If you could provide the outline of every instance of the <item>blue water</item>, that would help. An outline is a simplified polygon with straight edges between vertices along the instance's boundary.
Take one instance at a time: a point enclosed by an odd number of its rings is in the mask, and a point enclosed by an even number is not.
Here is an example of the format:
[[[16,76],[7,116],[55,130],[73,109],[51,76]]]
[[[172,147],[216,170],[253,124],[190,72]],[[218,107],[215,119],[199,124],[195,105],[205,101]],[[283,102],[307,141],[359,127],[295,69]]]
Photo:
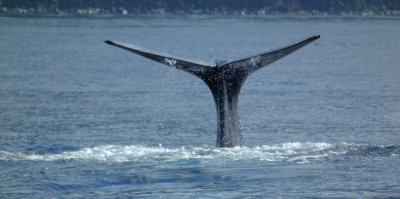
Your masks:
[[[2,16],[0,20],[0,198],[275,198],[328,197],[345,198],[379,198],[400,197],[400,19],[382,17],[370,18],[348,17],[270,17],[204,16],[133,16],[124,18],[104,17],[83,18],[65,17],[12,18]],[[317,33],[322,36],[319,40],[251,75],[242,89],[239,102],[239,110],[245,147],[228,149],[215,147],[217,125],[215,107],[211,94],[203,82],[190,75],[105,44],[103,40],[116,40],[175,55],[197,59],[231,59],[275,49],[301,40]]]

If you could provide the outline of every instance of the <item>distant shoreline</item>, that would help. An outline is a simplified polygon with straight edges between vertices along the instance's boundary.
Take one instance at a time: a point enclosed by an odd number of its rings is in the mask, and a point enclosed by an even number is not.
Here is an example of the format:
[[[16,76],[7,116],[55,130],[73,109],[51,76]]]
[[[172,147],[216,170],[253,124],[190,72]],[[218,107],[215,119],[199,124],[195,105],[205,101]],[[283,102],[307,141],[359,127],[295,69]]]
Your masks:
[[[167,11],[163,9],[140,10],[130,11],[122,7],[116,10],[111,11],[99,8],[92,8],[72,9],[66,10],[38,8],[26,8],[22,7],[12,8],[0,7],[0,16],[44,16],[48,15],[53,16],[88,16],[105,15],[116,16],[139,15],[209,15],[224,15],[231,16],[229,15],[238,16],[240,15],[245,16],[392,16],[396,17],[400,16],[400,10],[375,11],[371,10],[365,10],[362,12],[338,12],[332,13],[317,11],[290,11],[286,12],[272,11],[266,11],[262,9],[254,11],[240,10],[221,11],[217,10],[185,10],[187,11],[179,10]]]
[[[183,15],[187,14],[210,15],[241,15],[262,16],[266,15],[293,16],[311,16],[315,15],[320,16],[330,15],[337,16],[400,16],[400,0],[296,0],[199,0],[195,1],[181,0],[33,0],[0,0],[0,15],[21,15],[21,16],[34,15],[112,15],[116,16],[121,15],[143,15],[147,14],[170,15]]]
[[[297,12],[281,12],[259,13],[250,12],[246,13],[234,12],[225,13],[213,12],[159,12],[155,11],[151,12],[129,13],[116,13],[100,11],[96,9],[92,10],[93,9],[83,10],[79,9],[75,11],[61,12],[37,12],[27,9],[14,9],[12,10],[7,10],[7,12],[0,11],[0,16],[23,17],[36,16],[38,17],[43,16],[55,17],[72,16],[113,16],[117,17],[130,16],[148,16],[152,15],[167,16],[186,16],[194,15],[225,16],[289,16],[287,17],[294,16],[333,16],[374,17],[400,17],[400,11],[395,11],[384,14],[371,12],[365,13],[347,13],[343,12],[338,14],[329,14],[325,12],[307,12],[303,11]]]

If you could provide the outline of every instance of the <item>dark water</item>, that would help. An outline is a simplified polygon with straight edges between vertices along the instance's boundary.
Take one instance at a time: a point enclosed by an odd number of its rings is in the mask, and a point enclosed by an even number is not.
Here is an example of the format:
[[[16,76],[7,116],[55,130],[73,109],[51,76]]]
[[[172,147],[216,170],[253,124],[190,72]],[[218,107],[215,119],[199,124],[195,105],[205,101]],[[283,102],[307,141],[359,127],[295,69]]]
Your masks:
[[[400,197],[400,18],[300,17],[271,17],[139,16],[126,18],[16,18],[0,17],[0,198],[244,198],[332,197],[341,198],[385,198]],[[250,76],[242,89],[239,105],[245,147],[228,149],[215,148],[216,132],[216,116],[213,99],[205,84],[195,77],[104,44],[104,40],[118,40],[162,52],[197,59],[220,59],[239,58],[290,44],[319,33],[323,38]]]

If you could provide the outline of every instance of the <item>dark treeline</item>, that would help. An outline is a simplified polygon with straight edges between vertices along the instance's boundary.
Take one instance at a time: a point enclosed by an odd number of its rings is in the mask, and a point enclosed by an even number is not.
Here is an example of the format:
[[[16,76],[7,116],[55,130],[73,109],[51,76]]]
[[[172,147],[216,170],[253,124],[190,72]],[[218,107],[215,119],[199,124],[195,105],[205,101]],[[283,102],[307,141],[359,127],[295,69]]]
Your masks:
[[[0,0],[0,13],[19,14],[147,14],[151,13],[164,14],[207,14],[211,13],[230,14],[253,14],[258,15],[281,14],[295,14],[303,15],[314,14],[319,15],[323,14],[338,15],[400,15],[400,0]]]

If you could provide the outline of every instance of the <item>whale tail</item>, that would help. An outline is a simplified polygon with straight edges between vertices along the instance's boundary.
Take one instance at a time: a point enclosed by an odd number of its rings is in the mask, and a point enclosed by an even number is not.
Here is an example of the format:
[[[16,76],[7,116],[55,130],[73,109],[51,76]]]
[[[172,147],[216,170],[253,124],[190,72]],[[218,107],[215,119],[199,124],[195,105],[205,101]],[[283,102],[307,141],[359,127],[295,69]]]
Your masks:
[[[169,55],[164,53],[160,53],[145,49],[134,45],[116,41],[111,41],[107,40],[105,43],[121,48],[142,56],[161,63],[190,73],[203,79],[204,79],[204,75],[210,68],[217,67],[221,67],[230,68],[236,70],[246,71],[247,75],[265,66],[270,64],[279,59],[295,51],[317,39],[321,36],[317,35],[294,44],[274,50],[258,54],[244,58],[231,61],[217,62],[219,61],[204,61],[185,58]]]
[[[238,110],[238,97],[241,87],[248,75],[263,67],[268,65],[301,48],[321,37],[316,35],[302,41],[289,46],[251,56],[241,59],[230,61],[202,61],[178,57],[161,53],[154,52],[129,44],[113,41],[105,41],[105,43],[121,48],[150,59],[184,71],[192,74],[198,77],[204,81],[210,89],[213,95],[217,111],[218,128],[217,133],[217,146],[222,147],[242,146],[242,137],[240,132]]]

